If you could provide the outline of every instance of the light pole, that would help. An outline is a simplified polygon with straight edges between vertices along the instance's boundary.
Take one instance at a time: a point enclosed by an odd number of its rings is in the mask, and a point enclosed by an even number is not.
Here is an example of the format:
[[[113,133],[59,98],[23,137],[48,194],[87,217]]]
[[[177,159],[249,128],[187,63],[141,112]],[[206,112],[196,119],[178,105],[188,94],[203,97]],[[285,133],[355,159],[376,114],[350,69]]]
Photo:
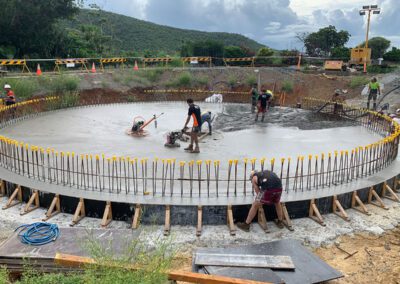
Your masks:
[[[362,16],[366,15],[366,13],[368,13],[367,24],[366,36],[365,45],[365,49],[369,48],[368,47],[368,41],[370,22],[371,12],[374,14],[380,14],[380,8],[378,8],[378,5],[368,5],[366,6],[362,6],[362,9],[359,10],[359,14]],[[364,73],[366,73],[366,65],[367,61],[366,57],[364,57]]]

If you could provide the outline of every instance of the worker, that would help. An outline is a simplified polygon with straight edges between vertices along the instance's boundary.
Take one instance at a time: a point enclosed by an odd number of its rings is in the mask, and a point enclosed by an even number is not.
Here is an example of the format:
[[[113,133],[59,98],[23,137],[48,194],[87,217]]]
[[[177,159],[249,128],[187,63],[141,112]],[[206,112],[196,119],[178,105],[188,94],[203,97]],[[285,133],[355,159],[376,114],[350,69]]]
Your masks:
[[[381,91],[380,86],[375,77],[373,77],[368,85],[368,96],[367,109],[371,108],[370,107],[370,101],[372,98],[373,102],[373,110],[376,110],[376,102],[377,96],[381,94]]]
[[[212,118],[211,113],[210,111],[206,111],[201,114],[201,123],[202,121],[201,128],[206,121],[208,125],[209,133],[207,134],[211,135],[212,133],[212,127],[211,122],[212,124]]]
[[[5,84],[4,87],[4,91],[5,89],[6,95],[5,102],[6,106],[12,105],[16,103],[16,100],[14,92],[11,90],[11,86],[9,84]]]
[[[255,120],[257,123],[259,114],[262,113],[262,117],[261,121],[264,121],[266,111],[267,111],[268,104],[272,98],[272,96],[271,92],[267,92],[266,90],[262,90],[262,94],[258,97],[258,104],[257,106],[258,108]]]
[[[334,106],[333,111],[334,114],[338,114],[342,109],[343,111],[343,105],[342,105],[345,99],[343,96],[342,92],[340,89],[336,89],[333,96],[332,95],[331,101],[334,102]]]
[[[258,85],[254,84],[250,92],[251,98],[251,112],[254,113],[257,107],[257,103],[259,94],[258,93],[257,86]]]
[[[190,138],[190,143],[188,147],[183,150],[188,151],[191,153],[200,153],[199,145],[198,140],[198,134],[200,131],[202,122],[201,119],[201,110],[199,106],[194,104],[194,100],[190,98],[186,100],[189,107],[188,114],[185,124],[182,130],[182,131],[186,131],[188,123],[192,118],[193,122],[192,129],[191,128],[190,134],[191,140]],[[193,150],[193,144],[195,144],[195,148]]]
[[[256,215],[260,206],[264,205],[262,204],[270,205],[274,204],[278,218],[276,223],[279,228],[283,228],[283,213],[282,206],[280,202],[280,198],[282,193],[282,184],[281,180],[274,172],[267,170],[261,171],[252,171],[250,175],[250,179],[252,183],[254,189],[256,193],[255,199],[251,207],[245,222],[238,222],[237,224],[238,228],[244,231],[248,232],[250,229],[250,225],[252,221]]]

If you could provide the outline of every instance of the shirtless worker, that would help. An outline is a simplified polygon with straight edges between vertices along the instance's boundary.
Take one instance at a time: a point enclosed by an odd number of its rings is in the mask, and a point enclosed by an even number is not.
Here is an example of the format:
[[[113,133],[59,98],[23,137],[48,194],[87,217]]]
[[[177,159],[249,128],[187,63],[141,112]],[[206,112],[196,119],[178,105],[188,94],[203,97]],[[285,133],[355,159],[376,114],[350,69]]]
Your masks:
[[[266,111],[267,111],[268,104],[271,99],[272,99],[272,95],[271,93],[266,91],[267,90],[262,90],[262,94],[258,96],[258,108],[255,120],[257,123],[259,114],[262,113],[262,117],[261,121],[264,121]]]
[[[188,116],[186,122],[182,130],[183,131],[185,131],[189,122],[192,117],[193,121],[193,125],[190,134],[191,139],[188,147],[183,150],[188,151],[191,153],[200,153],[199,145],[198,140],[198,133],[200,132],[201,128],[202,121],[201,120],[201,111],[199,106],[195,105],[193,99],[190,98],[186,100],[189,107],[188,114]],[[195,148],[193,150],[193,144],[195,144]]]
[[[280,198],[282,193],[282,183],[280,178],[273,172],[268,170],[262,171],[252,171],[250,177],[253,186],[256,193],[256,198],[252,205],[245,222],[239,222],[236,224],[238,228],[244,231],[249,232],[250,228],[250,224],[256,215],[260,206],[264,204],[271,205],[274,203],[278,219],[276,224],[279,228],[283,228],[283,213],[282,206],[280,202]]]

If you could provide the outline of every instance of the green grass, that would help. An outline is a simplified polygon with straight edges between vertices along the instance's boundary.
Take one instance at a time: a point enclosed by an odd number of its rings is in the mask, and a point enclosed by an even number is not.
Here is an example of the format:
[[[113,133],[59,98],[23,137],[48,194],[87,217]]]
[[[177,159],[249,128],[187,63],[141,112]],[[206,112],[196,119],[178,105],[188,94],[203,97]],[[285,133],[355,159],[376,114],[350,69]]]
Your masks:
[[[209,81],[208,77],[206,76],[198,76],[197,78],[196,76],[194,80],[196,85],[199,86],[207,86]]]
[[[370,80],[366,77],[360,76],[355,76],[357,77],[353,77],[350,82],[349,85],[350,88],[355,88],[360,87],[366,85],[369,81]]]
[[[232,88],[236,86],[238,82],[238,79],[236,75],[232,74],[228,76],[228,85]]]
[[[34,270],[27,261],[21,278],[13,283],[18,284],[84,284],[107,284],[111,283],[116,284],[159,284],[168,283],[166,271],[170,269],[170,264],[175,253],[170,244],[170,239],[165,239],[161,237],[153,239],[149,242],[136,240],[122,242],[122,247],[123,255],[116,256],[110,252],[109,247],[112,247],[112,242],[100,243],[89,233],[86,243],[82,245],[96,261],[96,265],[85,266],[82,273],[73,272],[65,274],[57,273],[44,274]],[[5,268],[0,268],[0,284],[11,283]],[[133,265],[141,268],[136,270],[129,269]]]

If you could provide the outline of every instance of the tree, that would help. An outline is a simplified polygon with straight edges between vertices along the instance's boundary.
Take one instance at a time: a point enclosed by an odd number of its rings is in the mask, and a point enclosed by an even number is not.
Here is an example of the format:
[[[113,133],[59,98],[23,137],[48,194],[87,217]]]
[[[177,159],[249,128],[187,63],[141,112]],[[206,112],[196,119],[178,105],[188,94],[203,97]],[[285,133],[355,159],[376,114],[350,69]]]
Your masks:
[[[371,58],[375,59],[383,57],[383,56],[388,48],[390,47],[391,42],[388,40],[382,37],[374,37],[368,40],[368,47],[371,48]],[[360,47],[364,47],[365,46],[365,42],[363,42],[360,46]]]
[[[235,46],[225,46],[224,49],[224,57],[229,58],[240,58],[248,56],[245,50],[244,51],[241,47]]]
[[[286,65],[293,65],[297,64],[298,60],[299,51],[294,49],[292,50],[284,50],[280,51],[280,55],[284,57],[286,58],[282,58],[282,63]]]
[[[70,17],[78,11],[78,3],[74,0],[32,0],[28,1],[14,0],[0,0],[0,46],[14,46],[16,49],[14,56],[19,57],[23,57],[27,55],[42,56],[50,56],[51,51],[57,43],[54,37],[55,31],[54,24],[60,19]]]
[[[273,55],[274,53],[274,52],[271,48],[265,47],[263,47],[258,50],[257,55],[259,57],[268,57]]]
[[[346,61],[350,60],[350,57],[351,53],[350,48],[344,47],[336,47],[331,50],[331,58],[336,59],[340,59]]]
[[[388,52],[383,55],[384,60],[395,62],[400,62],[400,49],[396,48],[397,47],[392,47],[392,50]]]
[[[348,42],[350,36],[349,32],[343,30],[337,31],[335,26],[330,25],[329,27],[321,28],[318,32],[310,33],[306,33],[298,34],[297,37],[304,45],[308,54],[312,56],[329,56],[333,48],[342,47]]]

